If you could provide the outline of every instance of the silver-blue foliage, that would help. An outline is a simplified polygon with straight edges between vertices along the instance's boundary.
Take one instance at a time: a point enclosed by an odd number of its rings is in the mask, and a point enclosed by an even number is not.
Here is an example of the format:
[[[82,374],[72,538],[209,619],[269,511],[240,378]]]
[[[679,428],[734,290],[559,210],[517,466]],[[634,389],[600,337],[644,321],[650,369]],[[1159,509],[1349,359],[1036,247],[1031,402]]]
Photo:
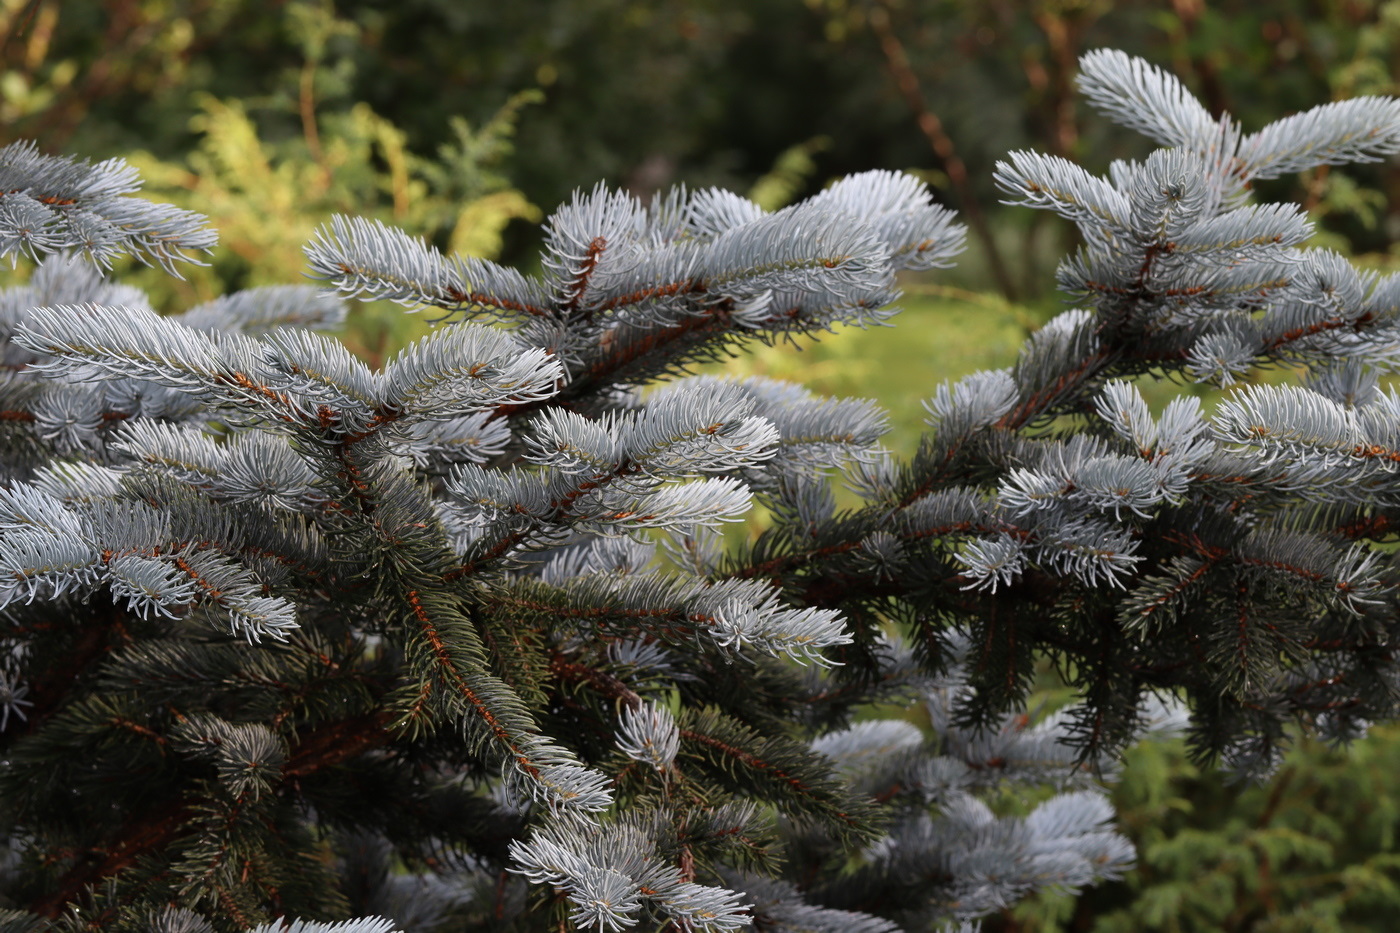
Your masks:
[[[336,217],[306,249],[323,288],[253,289],[168,317],[99,272],[121,251],[167,266],[214,243],[198,217],[128,197],[138,182],[127,166],[43,156],[26,143],[0,149],[0,255],[41,260],[28,283],[0,294],[4,471],[0,494],[0,813],[5,835],[33,857],[0,865],[0,891],[45,891],[8,923],[87,912],[151,929],[388,933],[392,930],[674,927],[715,931],[960,929],[1040,888],[1075,888],[1124,873],[1134,860],[1100,789],[1118,747],[1147,731],[1187,727],[1198,750],[1255,773],[1276,762],[1287,718],[1339,739],[1397,711],[1395,562],[1384,546],[1400,523],[1400,396],[1379,381],[1400,366],[1400,277],[1363,272],[1334,252],[1306,248],[1312,225],[1295,206],[1249,203],[1251,180],[1400,152],[1400,103],[1382,98],[1328,104],[1247,134],[1228,115],[1216,120],[1168,73],[1114,51],[1085,56],[1080,86],[1095,106],[1167,147],[1099,175],[1058,157],[1013,152],[994,174],[1010,202],[1055,212],[1077,226],[1083,243],[1056,275],[1075,305],[1029,337],[1014,366],[925,389],[928,435],[907,463],[879,447],[887,420],[872,402],[824,399],[773,380],[683,375],[739,346],[889,320],[901,273],[947,266],[964,232],[914,177],[869,171],[773,214],[727,191],[677,189],[646,202],[604,187],[578,194],[547,221],[540,276],[456,256],[378,222]],[[392,300],[453,318],[375,370],[318,330],[340,322],[346,297]],[[1152,411],[1135,380],[1162,375],[1232,386],[1269,364],[1309,369],[1308,384],[1240,387],[1209,417],[1191,396]],[[1049,658],[1082,693],[1078,701],[1037,720],[1022,708],[1040,660]],[[996,815],[978,793],[1017,780],[1063,788],[1022,819]],[[758,539],[726,552],[717,531],[759,502],[773,520]],[[929,727],[857,715],[879,702],[922,703]],[[832,474],[846,478],[861,504],[838,509]],[[285,912],[360,920],[280,922]]]

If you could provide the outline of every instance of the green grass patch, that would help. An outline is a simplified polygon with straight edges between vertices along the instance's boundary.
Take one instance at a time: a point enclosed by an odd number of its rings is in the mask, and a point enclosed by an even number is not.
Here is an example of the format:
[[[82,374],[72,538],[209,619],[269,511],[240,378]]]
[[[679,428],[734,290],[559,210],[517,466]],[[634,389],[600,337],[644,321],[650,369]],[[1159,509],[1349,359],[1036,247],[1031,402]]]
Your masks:
[[[912,453],[923,430],[923,400],[931,397],[939,383],[980,370],[1012,365],[1028,330],[1039,321],[1027,311],[994,297],[968,292],[954,296],[910,294],[901,303],[903,310],[886,326],[864,328],[841,326],[818,341],[758,347],[727,363],[704,370],[742,376],[759,375],[800,383],[821,395],[875,398],[890,414],[892,429],[885,444],[904,456]]]

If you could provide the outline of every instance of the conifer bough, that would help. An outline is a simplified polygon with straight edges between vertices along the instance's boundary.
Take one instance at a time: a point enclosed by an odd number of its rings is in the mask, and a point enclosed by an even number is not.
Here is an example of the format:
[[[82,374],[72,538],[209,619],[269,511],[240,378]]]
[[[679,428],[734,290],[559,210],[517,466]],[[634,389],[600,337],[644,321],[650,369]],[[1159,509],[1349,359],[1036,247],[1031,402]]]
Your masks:
[[[0,150],[0,254],[39,261],[28,281],[0,294],[4,483],[0,490],[0,929],[157,931],[736,930],[886,931],[961,928],[1041,887],[1074,888],[1123,873],[1134,858],[1095,780],[1144,729],[1179,725],[1178,699],[1189,705],[1192,747],[1250,774],[1268,771],[1291,723],[1343,741],[1396,712],[1394,531],[1400,514],[1400,396],[1379,381],[1400,365],[1400,278],[1358,270],[1338,254],[1303,247],[1312,227],[1296,206],[1249,203],[1250,181],[1323,164],[1379,159],[1400,150],[1400,102],[1372,98],[1329,104],[1247,134],[1230,118],[1214,119],[1172,76],[1110,50],[1084,57],[1080,87],[1100,110],[1168,147],[1097,176],[1063,159],[1019,151],[995,169],[1008,200],[1068,217],[1084,240],[1057,275],[1073,306],[1030,337],[1014,366],[927,388],[928,434],[907,463],[879,448],[885,418],[869,401],[824,399],[783,383],[683,375],[744,345],[889,319],[898,270],[946,266],[964,232],[912,177],[871,171],[775,214],[726,191],[673,192],[648,204],[599,187],[549,218],[541,276],[453,256],[380,223],[337,217],[306,249],[323,287],[256,288],[168,317],[101,272],[122,251],[168,267],[214,245],[200,218],[137,199],[131,169],[40,154],[26,143]],[[319,330],[338,323],[342,297],[388,298],[450,319],[375,372]],[[1233,385],[1268,365],[1307,371],[1306,382],[1238,386],[1208,419],[1193,395],[1151,412],[1135,385],[1143,377]],[[1050,658],[1080,693],[1078,702],[1035,724],[1020,712],[1039,658]],[[1023,818],[997,817],[978,792],[1009,781],[1052,782],[1063,790]],[[771,529],[726,554],[715,530],[758,500],[774,515]],[[889,703],[924,703],[931,728],[862,714]],[[862,495],[860,507],[838,512],[829,485],[838,472]]]

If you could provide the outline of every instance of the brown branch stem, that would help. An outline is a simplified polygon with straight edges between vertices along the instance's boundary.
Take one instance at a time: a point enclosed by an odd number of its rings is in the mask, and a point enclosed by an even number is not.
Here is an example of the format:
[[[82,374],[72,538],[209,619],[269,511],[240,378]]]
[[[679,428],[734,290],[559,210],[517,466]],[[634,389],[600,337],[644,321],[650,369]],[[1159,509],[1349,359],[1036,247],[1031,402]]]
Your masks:
[[[887,9],[882,1],[869,9],[868,21],[877,38],[888,68],[900,92],[913,114],[920,130],[930,143],[959,198],[962,212],[986,252],[990,267],[999,289],[1008,300],[1016,300],[1017,288],[971,185],[966,166],[938,116],[929,108],[917,76],[910,63],[906,50],[893,29]]]
[[[61,878],[54,892],[28,906],[32,912],[52,918],[58,917],[69,903],[80,897],[84,889],[136,864],[141,858],[171,843],[184,831],[196,812],[185,802],[177,800],[138,814],[127,821],[110,844],[90,851],[90,857],[79,861]],[[284,780],[300,778],[342,763],[367,751],[387,744],[394,737],[388,728],[394,717],[391,711],[382,709],[371,713],[331,722],[310,733],[293,748],[282,769]]]

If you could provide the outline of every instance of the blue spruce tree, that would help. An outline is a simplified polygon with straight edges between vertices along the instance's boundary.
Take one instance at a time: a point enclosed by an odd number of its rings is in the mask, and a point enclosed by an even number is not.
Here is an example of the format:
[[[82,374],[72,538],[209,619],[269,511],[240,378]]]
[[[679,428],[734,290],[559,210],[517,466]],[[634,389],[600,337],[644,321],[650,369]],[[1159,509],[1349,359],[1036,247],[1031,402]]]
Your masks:
[[[1400,515],[1400,396],[1378,383],[1400,360],[1400,277],[1361,272],[1335,253],[1301,248],[1311,228],[1297,207],[1248,203],[1252,180],[1400,151],[1400,102],[1373,98],[1330,104],[1246,134],[1229,118],[1214,119],[1169,75],[1115,51],[1085,56],[1081,88],[1100,110],[1168,147],[1097,177],[1064,160],[1022,151],[996,168],[1009,199],[1072,219],[1084,243],[1058,272],[1073,307],[1028,339],[1016,366],[928,389],[929,433],[907,463],[879,448],[884,416],[868,401],[823,399],[777,381],[686,377],[687,368],[743,347],[891,317],[898,270],[946,266],[964,233],[914,178],[872,171],[772,215],[726,191],[676,191],[647,203],[598,187],[548,219],[541,276],[453,256],[380,224],[340,217],[306,248],[317,287],[254,288],[169,317],[102,273],[122,253],[174,270],[215,243],[200,217],[132,197],[140,182],[122,162],[88,164],[15,144],[0,151],[0,254],[38,263],[27,282],[1,294],[0,485],[0,930],[389,932],[467,930],[879,931],[975,928],[976,918],[1043,887],[1077,887],[1125,872],[1134,857],[1096,786],[1119,748],[1188,704],[1194,750],[1247,773],[1267,773],[1291,723],[1343,740],[1397,711],[1393,540]],[[326,335],[352,295],[440,311],[442,325],[375,372]],[[1153,415],[1134,384],[1143,377],[1232,384],[1273,363],[1308,371],[1307,384],[1244,385],[1209,419],[1189,394]],[[1079,702],[1032,726],[1023,711],[1035,663],[1045,657],[1079,690]],[[998,817],[978,795],[1012,781],[1055,784],[1061,791],[1023,818]],[[758,500],[775,516],[770,531],[726,553],[715,530]],[[931,728],[859,715],[889,702],[925,704]],[[860,507],[838,511],[829,484],[840,474],[862,495]]]

